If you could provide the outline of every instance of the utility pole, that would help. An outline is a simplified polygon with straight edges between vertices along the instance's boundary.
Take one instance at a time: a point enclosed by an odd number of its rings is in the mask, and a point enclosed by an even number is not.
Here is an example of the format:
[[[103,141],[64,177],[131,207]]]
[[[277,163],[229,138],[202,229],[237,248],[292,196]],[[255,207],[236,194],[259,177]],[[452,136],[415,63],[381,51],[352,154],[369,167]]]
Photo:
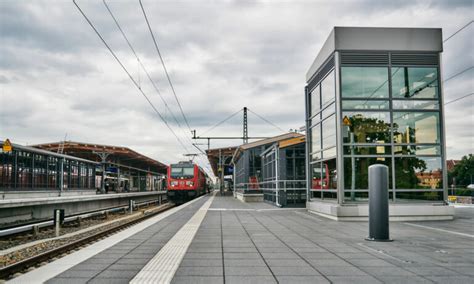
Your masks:
[[[247,144],[248,142],[248,128],[247,111],[247,107],[244,107],[243,110],[243,144]]]

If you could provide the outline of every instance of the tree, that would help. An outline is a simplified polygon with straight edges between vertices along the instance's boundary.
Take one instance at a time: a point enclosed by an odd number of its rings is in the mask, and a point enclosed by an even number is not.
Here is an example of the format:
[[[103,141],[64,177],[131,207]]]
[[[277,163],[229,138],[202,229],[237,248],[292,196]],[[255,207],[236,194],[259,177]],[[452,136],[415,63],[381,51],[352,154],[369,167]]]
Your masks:
[[[474,183],[474,154],[469,154],[462,157],[461,161],[455,165],[452,171],[448,173],[448,177],[449,185],[453,184],[453,178],[456,178],[456,187],[465,187],[470,184]]]

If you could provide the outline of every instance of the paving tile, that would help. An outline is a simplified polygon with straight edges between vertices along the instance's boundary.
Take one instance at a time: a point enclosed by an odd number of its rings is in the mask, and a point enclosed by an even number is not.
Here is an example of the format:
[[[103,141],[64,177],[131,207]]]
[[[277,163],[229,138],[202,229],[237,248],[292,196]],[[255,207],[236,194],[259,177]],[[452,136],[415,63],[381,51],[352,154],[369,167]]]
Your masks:
[[[288,253],[274,252],[261,252],[261,255],[266,259],[300,259],[300,257],[296,254],[292,252]]]
[[[197,253],[187,252],[189,253],[186,253],[184,258],[193,259],[222,259],[222,253],[207,253],[203,252]]]
[[[256,253],[226,253],[225,251],[224,255],[224,259],[259,259],[261,258],[260,254]]]
[[[271,276],[271,273],[268,267],[226,267],[225,271],[225,275],[228,276]]]
[[[353,266],[353,265],[346,261],[342,259],[332,258],[328,258],[330,259],[306,259],[309,263],[313,265],[318,267],[321,266],[327,266],[338,267],[345,266],[343,267],[349,266]]]
[[[51,279],[46,282],[48,284],[85,284],[91,278],[73,278],[75,279],[69,278],[62,278],[56,277],[52,279]]]
[[[92,270],[82,270],[70,269],[61,274],[61,278],[92,278],[96,275],[102,271]]]
[[[223,249],[225,253],[230,252],[252,252],[257,253],[257,249],[254,247],[224,247]]]
[[[369,284],[382,283],[382,282],[371,276],[357,276],[351,275],[353,276],[327,276],[332,283],[337,284]],[[406,284],[410,282],[405,283]]]
[[[434,283],[430,280],[425,278],[419,277],[413,277],[395,276],[378,276],[377,278],[385,283],[401,284],[414,283]]]
[[[266,263],[270,266],[308,266],[308,262],[307,264],[303,259],[279,259],[275,258],[277,259],[265,259]]]
[[[375,276],[416,276],[415,274],[411,272],[401,268],[394,266],[390,267],[358,267],[363,270],[369,274]]]
[[[276,276],[277,279],[279,284],[313,284],[326,283],[330,283],[327,279],[321,276]]]
[[[221,276],[205,276],[207,277],[199,276],[176,276],[172,279],[171,283],[174,284],[223,284],[225,279]]]
[[[361,259],[357,258],[355,259],[351,259],[347,260],[347,261],[356,266],[369,266],[380,267],[387,266],[391,267],[394,266],[394,265],[390,263],[383,260],[374,258],[372,259],[367,259],[365,258]]]
[[[194,259],[184,258],[180,264],[181,267],[188,266],[204,267],[215,266],[222,266],[222,259]]]
[[[137,269],[135,270],[106,270],[95,276],[97,277],[94,278],[114,278],[127,279],[131,279],[141,270]]]
[[[180,276],[223,276],[223,268],[220,266],[209,267],[187,266],[182,266],[184,267],[179,267],[175,275]]]
[[[243,284],[241,283],[250,284],[276,284],[277,282],[273,276],[228,276],[226,273],[225,279],[225,283],[228,284]]]
[[[271,266],[272,273],[277,276],[321,276],[321,274],[316,271],[316,270],[309,266]]]
[[[224,259],[224,264],[227,268],[227,266],[234,267],[240,266],[244,267],[253,266],[266,266],[265,262],[261,258],[259,259]]]
[[[97,279],[93,279],[87,282],[87,284],[124,284],[129,283],[131,279],[117,278],[95,278]]]
[[[318,267],[314,267],[323,275],[328,276],[368,276],[368,274],[360,269],[352,266],[343,267],[329,266],[316,266]]]
[[[474,282],[473,281],[472,277],[462,276],[427,276],[426,278],[431,280],[437,283],[441,283],[458,284],[471,284]]]

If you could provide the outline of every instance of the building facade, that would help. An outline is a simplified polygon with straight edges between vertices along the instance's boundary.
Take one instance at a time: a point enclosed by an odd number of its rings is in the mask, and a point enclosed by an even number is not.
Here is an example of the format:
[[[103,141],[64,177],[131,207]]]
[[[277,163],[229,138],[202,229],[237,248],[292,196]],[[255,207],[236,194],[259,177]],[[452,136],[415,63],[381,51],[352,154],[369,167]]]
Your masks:
[[[442,34],[441,29],[391,28],[369,28],[335,27],[328,38],[307,74],[306,101],[308,209],[337,219],[366,218],[368,213],[368,167],[373,164],[383,164],[389,167],[389,196],[391,203],[391,217],[400,219],[415,218],[419,215],[427,215],[429,219],[452,219],[452,208],[441,206],[447,199],[447,175],[445,163],[445,140],[441,70]]]

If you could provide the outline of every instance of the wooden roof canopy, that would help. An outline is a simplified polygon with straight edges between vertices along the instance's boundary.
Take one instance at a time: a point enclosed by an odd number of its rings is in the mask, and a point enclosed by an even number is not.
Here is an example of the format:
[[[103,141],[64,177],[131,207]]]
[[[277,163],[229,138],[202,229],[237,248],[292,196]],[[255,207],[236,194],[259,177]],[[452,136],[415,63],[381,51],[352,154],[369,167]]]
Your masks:
[[[63,153],[69,155],[98,162],[101,162],[101,158],[95,153],[104,152],[108,153],[107,162],[115,163],[127,167],[131,167],[153,172],[166,173],[167,169],[167,165],[134,151],[129,148],[120,146],[102,145],[100,144],[67,141],[63,142],[58,142],[33,145],[33,147],[56,152],[63,147]]]

